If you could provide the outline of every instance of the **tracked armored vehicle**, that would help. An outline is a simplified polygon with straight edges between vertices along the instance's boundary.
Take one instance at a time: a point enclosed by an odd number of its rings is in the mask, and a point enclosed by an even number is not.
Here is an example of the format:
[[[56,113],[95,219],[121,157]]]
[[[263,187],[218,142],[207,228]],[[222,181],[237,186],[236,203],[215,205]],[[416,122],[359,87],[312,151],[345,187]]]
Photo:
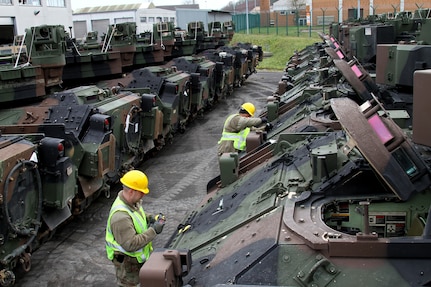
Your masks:
[[[221,159],[221,187],[210,185],[207,195],[198,208],[188,216],[179,228],[168,248],[181,250],[188,249],[191,254],[183,254],[183,263],[191,256],[193,264],[187,262],[190,268],[182,280],[192,286],[227,286],[231,284],[245,286],[344,286],[353,280],[367,286],[402,286],[425,285],[430,280],[429,259],[426,250],[430,247],[429,234],[424,233],[431,196],[428,188],[430,181],[428,169],[408,142],[403,142],[395,152],[388,152],[366,117],[352,100],[345,98],[331,100],[331,105],[343,127],[341,131],[288,133],[280,134],[277,141],[249,155],[239,162],[239,166],[234,164],[238,159],[227,156]],[[391,135],[403,138],[403,134],[393,122],[389,122]],[[142,271],[142,282],[151,282],[149,271],[144,267]],[[376,113],[371,116],[372,121],[380,116]],[[386,119],[383,125],[387,127]]]
[[[350,57],[334,37],[321,35],[323,41],[296,53],[287,64],[285,73],[274,93],[269,96],[266,111],[260,115],[268,118],[270,125],[260,131],[251,132],[247,139],[247,153],[225,153],[219,158],[220,176],[209,181],[206,194],[198,206],[185,217],[164,249],[156,250],[140,271],[141,285],[146,286],[324,286],[428,286],[431,282],[431,195],[430,150],[431,142],[425,127],[429,120],[427,82],[431,80],[431,71],[425,68],[412,71],[413,91],[396,85],[385,85],[375,82],[373,77],[357,59]]]
[[[330,28],[333,35],[338,39],[342,46],[348,57],[355,57],[365,66],[371,70],[375,70],[376,66],[376,61],[379,57],[377,47],[383,44],[410,44],[415,46],[420,45],[431,45],[430,33],[431,17],[431,9],[427,8],[423,8],[412,12],[407,11],[398,13],[391,17],[387,15],[372,15],[367,18],[359,22],[351,22],[339,24],[332,24]]]

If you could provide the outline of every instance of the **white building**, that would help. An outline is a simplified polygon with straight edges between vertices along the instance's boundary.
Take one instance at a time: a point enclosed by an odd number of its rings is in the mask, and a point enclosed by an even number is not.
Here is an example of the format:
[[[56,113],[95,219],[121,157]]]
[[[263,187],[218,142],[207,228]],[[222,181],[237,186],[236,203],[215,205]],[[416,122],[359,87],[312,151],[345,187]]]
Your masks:
[[[137,27],[137,34],[153,30],[153,24],[161,22],[173,22],[175,26],[186,30],[188,22],[201,21],[205,24],[205,29],[208,29],[208,23],[215,21],[223,22],[232,20],[232,16],[229,12],[225,12],[212,10],[200,10],[198,4],[172,5],[156,6],[152,3],[146,4],[137,3],[136,4],[111,5],[107,6],[89,7],[73,10],[73,37],[80,39],[84,37],[90,31],[97,31],[100,38],[107,30],[110,25],[127,22],[135,22]]]
[[[147,31],[152,31],[154,23],[170,21],[176,26],[186,29],[189,22],[198,21],[202,21],[207,29],[207,23],[215,21],[225,22],[232,19],[230,13],[226,12],[210,10],[200,10],[198,4],[173,5],[157,6],[152,3],[141,4],[143,3],[103,6],[82,8],[72,11],[71,4],[71,0],[0,0],[0,45],[8,44],[12,44],[15,35],[24,35],[26,29],[34,26],[47,25],[63,25],[66,31],[71,33],[72,37],[79,38],[85,37],[88,31],[98,31],[100,37],[107,31],[109,25],[125,22],[135,22],[137,26],[137,33],[141,33]]]
[[[215,10],[198,10],[194,9],[178,8],[176,11],[177,22],[176,26],[178,26],[183,29],[187,29],[187,25],[191,22],[198,21],[203,23],[206,31],[208,31],[208,23],[213,22],[221,22],[221,23],[232,20],[232,16],[230,12],[226,12]]]
[[[173,22],[175,26],[177,22],[176,13],[175,11],[165,9],[157,8],[149,8],[145,9],[139,9],[137,12],[137,34],[147,31],[153,31],[153,24],[161,22]]]
[[[74,37],[79,38],[83,38],[90,31],[97,31],[99,36],[101,36],[106,33],[109,26],[115,24],[127,22],[135,22],[137,26],[137,33],[140,33],[153,30],[153,24],[160,22],[166,22],[168,21],[176,23],[176,14],[175,10],[172,10],[157,8],[152,4],[139,4],[130,4],[90,7],[78,9],[73,11],[73,23]]]
[[[72,15],[71,0],[0,0],[0,44],[7,44],[12,43],[15,35],[23,35],[26,29],[31,27],[45,24],[50,25],[63,25],[66,31],[69,31],[69,27],[72,27]]]

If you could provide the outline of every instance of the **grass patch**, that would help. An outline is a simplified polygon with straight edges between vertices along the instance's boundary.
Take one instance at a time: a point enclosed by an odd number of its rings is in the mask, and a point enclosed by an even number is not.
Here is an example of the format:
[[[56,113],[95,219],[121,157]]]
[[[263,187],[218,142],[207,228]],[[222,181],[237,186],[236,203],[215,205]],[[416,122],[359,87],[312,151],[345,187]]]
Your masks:
[[[309,33],[302,32],[298,38],[297,34],[292,33],[288,35],[290,36],[270,34],[249,34],[235,33],[233,38],[232,43],[236,43],[240,42],[247,43],[251,43],[255,45],[262,46],[263,51],[273,55],[269,57],[264,57],[263,61],[259,63],[258,69],[282,71],[285,67],[288,60],[293,55],[294,51],[299,51],[314,43],[322,41],[316,32],[312,32],[310,37]]]

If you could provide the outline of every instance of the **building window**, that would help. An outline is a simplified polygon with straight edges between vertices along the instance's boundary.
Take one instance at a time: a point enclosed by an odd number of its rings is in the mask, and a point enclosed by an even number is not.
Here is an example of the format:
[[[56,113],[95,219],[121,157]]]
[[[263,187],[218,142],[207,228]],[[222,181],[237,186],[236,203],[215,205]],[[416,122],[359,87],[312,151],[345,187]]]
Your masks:
[[[163,20],[164,22],[168,22],[169,21],[169,17],[164,17]]]
[[[175,18],[174,17],[170,17],[170,22],[174,22],[173,23],[175,22]]]
[[[0,4],[5,5],[11,5],[12,4],[11,1],[13,0],[0,0]]]
[[[162,17],[157,17],[156,20],[157,23],[162,22]]]
[[[47,6],[56,7],[65,7],[65,0],[47,0]]]
[[[148,18],[149,22],[150,23],[154,23],[155,21],[154,22],[155,18],[154,17],[150,17]]]
[[[41,4],[40,0],[19,0],[19,4],[23,5],[36,6],[41,6]]]
[[[140,22],[142,23],[146,23],[147,21],[147,17],[140,17]]]
[[[363,10],[361,7],[360,11],[360,15],[359,16],[361,17],[358,17],[358,9],[356,8],[351,8],[349,9],[348,10],[348,18],[351,19],[355,19],[362,18],[364,14],[363,15]],[[329,23],[331,22],[326,22]]]

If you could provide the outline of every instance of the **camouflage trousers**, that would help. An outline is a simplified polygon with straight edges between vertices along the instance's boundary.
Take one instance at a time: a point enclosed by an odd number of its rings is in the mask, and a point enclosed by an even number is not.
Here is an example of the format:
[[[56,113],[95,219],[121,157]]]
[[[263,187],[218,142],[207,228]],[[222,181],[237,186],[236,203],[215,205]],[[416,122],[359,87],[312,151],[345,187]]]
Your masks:
[[[143,264],[137,262],[136,258],[131,257],[123,255],[118,255],[114,257],[113,262],[115,267],[116,273],[117,282],[118,286],[130,287],[134,287],[139,286],[139,271]]]

